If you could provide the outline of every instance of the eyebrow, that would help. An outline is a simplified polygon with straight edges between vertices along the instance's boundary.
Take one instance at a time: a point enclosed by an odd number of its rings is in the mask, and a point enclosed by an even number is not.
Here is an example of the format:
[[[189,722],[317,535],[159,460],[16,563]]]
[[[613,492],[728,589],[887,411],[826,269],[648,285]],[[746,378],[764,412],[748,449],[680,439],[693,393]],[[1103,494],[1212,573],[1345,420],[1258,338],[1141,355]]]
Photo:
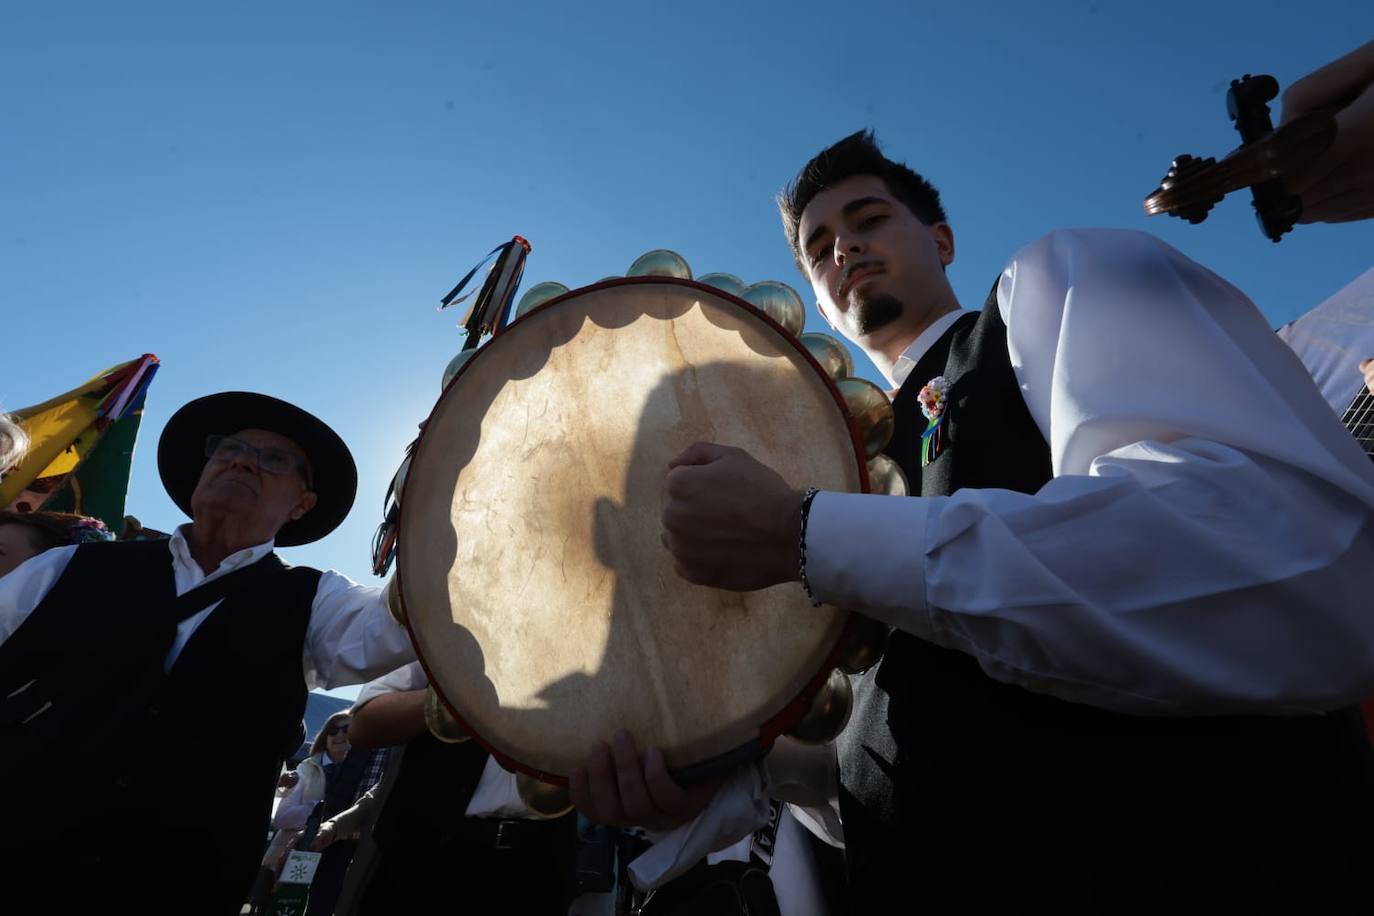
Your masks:
[[[847,217],[866,206],[876,203],[883,204],[890,203],[886,199],[873,196],[868,196],[853,200],[845,204],[840,212],[842,216]],[[803,250],[808,250],[824,233],[828,231],[828,227],[823,224],[815,229],[807,238],[803,246]]]

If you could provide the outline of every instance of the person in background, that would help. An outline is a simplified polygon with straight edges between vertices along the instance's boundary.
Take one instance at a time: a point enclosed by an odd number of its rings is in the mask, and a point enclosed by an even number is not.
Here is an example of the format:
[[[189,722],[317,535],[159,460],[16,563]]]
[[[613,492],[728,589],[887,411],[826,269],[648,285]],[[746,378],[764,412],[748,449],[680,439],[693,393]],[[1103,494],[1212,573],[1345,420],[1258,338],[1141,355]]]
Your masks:
[[[0,509],[0,576],[4,576],[32,557],[56,547],[112,540],[112,535],[100,519],[69,513],[40,511],[24,513]]]
[[[302,831],[304,845],[310,846],[322,824],[352,805],[360,792],[369,786],[363,785],[372,755],[368,751],[352,748],[348,736],[352,715],[345,709],[330,716],[312,742],[310,755],[297,767],[298,781],[278,808],[272,824],[280,830]],[[311,884],[306,916],[327,916],[332,913],[356,844],[351,839],[345,838],[325,848]]]
[[[36,914],[106,909],[230,916],[239,912],[259,867],[280,763],[293,752],[308,690],[360,683],[414,659],[407,632],[388,613],[382,589],[359,586],[339,573],[285,565],[275,551],[324,538],[344,520],[354,500],[358,476],[350,451],[336,433],[312,414],[279,399],[248,392],[225,392],[193,400],[175,412],[159,438],[158,467],[169,496],[192,519],[165,540],[136,540],[53,548],[0,580],[0,780],[26,788],[6,809],[13,822],[27,825],[0,838],[0,871],[25,878],[5,882],[0,909]],[[207,720],[230,737],[192,767],[168,769],[163,762],[199,745]],[[101,766],[92,768],[82,749],[93,740],[103,748]],[[100,825],[72,843],[71,824]]]

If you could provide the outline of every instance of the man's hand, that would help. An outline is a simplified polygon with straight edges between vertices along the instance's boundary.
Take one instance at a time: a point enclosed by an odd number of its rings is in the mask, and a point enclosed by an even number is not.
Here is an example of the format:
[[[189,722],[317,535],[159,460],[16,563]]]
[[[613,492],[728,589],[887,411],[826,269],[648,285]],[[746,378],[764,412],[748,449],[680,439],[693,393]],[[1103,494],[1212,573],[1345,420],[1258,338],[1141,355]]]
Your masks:
[[[333,844],[339,838],[336,826],[332,821],[325,821],[320,826],[314,838],[309,845],[309,850],[317,852],[323,851]]]
[[[295,786],[299,779],[299,774],[295,769],[281,773],[277,784],[279,789],[289,789]]]
[[[723,780],[711,780],[685,789],[677,784],[668,772],[662,753],[655,747],[640,755],[633,739],[626,731],[617,734],[612,747],[600,742],[588,759],[586,766],[574,772],[569,782],[570,795],[574,806],[593,822],[616,827],[640,827],[661,831],[671,829],[691,820],[704,809]]]
[[[710,443],[694,443],[670,462],[666,485],[668,499],[662,516],[664,528],[662,542],[673,556],[678,574],[692,583],[739,591],[751,591],[799,578],[800,492],[790,487],[782,477],[742,450]]]
[[[1366,389],[1372,394],[1374,394],[1374,359],[1364,359],[1359,364],[1359,369],[1363,376]]]
[[[1300,196],[1303,203],[1301,222],[1345,222],[1374,216],[1374,40],[1292,84],[1283,92],[1281,126],[1304,114],[1319,110],[1330,110],[1337,120],[1338,132],[1332,147],[1308,168],[1286,178],[1287,190]]]

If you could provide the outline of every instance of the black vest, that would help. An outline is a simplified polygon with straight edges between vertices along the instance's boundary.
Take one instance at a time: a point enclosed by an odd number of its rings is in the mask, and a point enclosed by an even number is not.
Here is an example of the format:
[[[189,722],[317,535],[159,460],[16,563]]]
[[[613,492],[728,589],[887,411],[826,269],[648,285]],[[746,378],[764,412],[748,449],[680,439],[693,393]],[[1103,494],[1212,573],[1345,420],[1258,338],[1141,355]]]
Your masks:
[[[67,718],[59,743],[45,746],[36,770],[30,744],[47,736],[7,730],[0,768],[5,784],[28,786],[30,792],[13,794],[14,823],[30,824],[23,830],[4,830],[0,857],[7,867],[44,875],[60,861],[61,873],[82,879],[62,884],[51,902],[54,911],[69,911],[80,893],[93,894],[104,906],[154,912],[238,913],[262,853],[274,787],[281,763],[294,746],[307,695],[302,666],[305,632],[321,573],[307,568],[288,569],[226,598],[197,628],[168,673],[162,669],[175,629],[148,623],[176,597],[171,558],[166,541],[83,544],[44,600],[0,649],[0,692],[61,669],[72,652],[86,655],[75,689],[85,714]]]
[[[1140,718],[1074,704],[988,678],[972,656],[896,632],[880,665],[856,680],[854,716],[838,743],[850,889],[854,912],[1118,914],[1141,912],[1340,912],[1353,895],[1369,895],[1374,881],[1374,756],[1354,711],[1311,717]],[[962,316],[919,361],[894,401],[897,425],[889,452],[923,496],[943,496],[965,487],[1036,491],[1052,477],[1048,447],[1019,393],[994,290],[981,314]],[[926,426],[915,395],[939,374],[951,381],[942,450],[922,469],[920,437]]]

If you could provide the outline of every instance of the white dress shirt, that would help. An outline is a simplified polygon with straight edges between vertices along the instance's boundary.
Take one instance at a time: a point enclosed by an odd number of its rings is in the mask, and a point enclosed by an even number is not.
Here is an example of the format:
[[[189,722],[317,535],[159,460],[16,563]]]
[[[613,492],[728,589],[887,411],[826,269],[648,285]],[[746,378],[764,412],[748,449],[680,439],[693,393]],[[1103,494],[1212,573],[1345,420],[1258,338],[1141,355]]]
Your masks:
[[[931,500],[823,492],[813,502],[808,527],[808,579],[817,598],[866,613],[929,641],[972,654],[990,677],[1079,703],[1135,714],[1300,713],[1331,709],[1374,694],[1374,624],[1363,576],[1374,560],[1374,468],[1325,404],[1305,369],[1243,293],[1147,234],[1117,231],[1067,231],[1051,235],[1019,252],[1003,273],[997,296],[1021,393],[1050,448],[1054,477],[1036,494],[973,488]]]
[[[365,587],[332,570],[321,574],[306,632],[302,661],[307,686],[330,688],[360,683],[415,659],[407,631],[394,621],[386,607],[384,589]],[[7,640],[38,606],[67,568],[76,546],[54,548],[31,558],[0,580],[0,644]],[[272,551],[275,544],[270,541],[230,554],[207,576],[191,556],[185,533],[189,526],[180,526],[172,535],[169,543],[177,595],[256,561]],[[200,624],[220,606],[217,601],[178,624],[175,641],[163,665],[169,670]]]
[[[1138,714],[1301,713],[1347,705],[1374,694],[1374,620],[1365,585],[1374,561],[1374,478],[1371,463],[1334,416],[1302,365],[1242,293],[1149,235],[1119,231],[1067,231],[1052,234],[1020,251],[1004,269],[997,296],[1021,393],[1051,450],[1054,478],[1035,494],[976,488],[933,499],[826,493],[816,496],[808,522],[808,579],[816,595],[974,656],[991,677],[1082,703]],[[660,844],[662,856],[687,862],[752,830],[759,798],[811,787],[802,818],[823,840],[844,841],[833,796],[834,747],[806,748],[781,740],[762,768],[742,768],[700,815]],[[912,367],[939,336],[924,335],[905,355]]]

